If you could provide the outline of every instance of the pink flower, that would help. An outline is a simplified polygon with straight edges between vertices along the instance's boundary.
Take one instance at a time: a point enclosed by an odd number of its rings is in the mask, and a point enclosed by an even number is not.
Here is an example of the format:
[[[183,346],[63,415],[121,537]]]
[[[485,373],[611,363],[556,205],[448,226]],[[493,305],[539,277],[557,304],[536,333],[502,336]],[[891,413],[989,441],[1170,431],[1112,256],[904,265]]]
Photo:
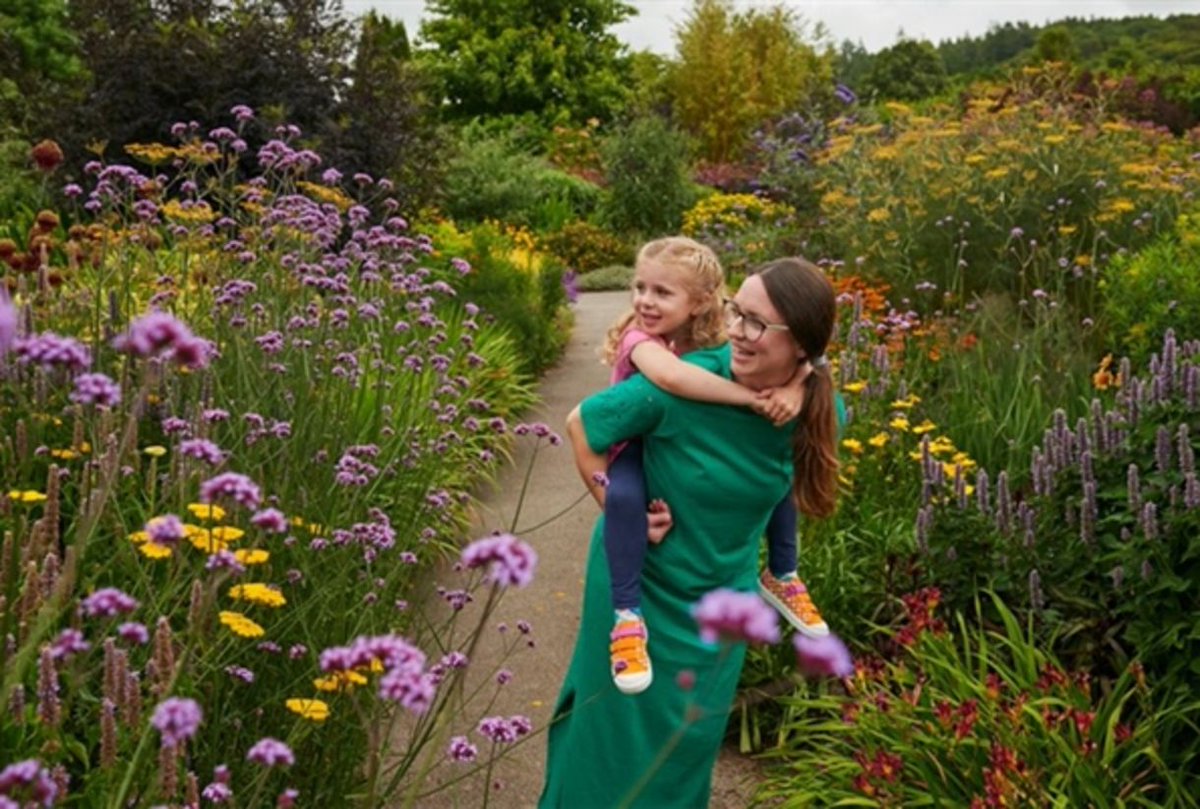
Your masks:
[[[200,488],[200,502],[207,504],[223,497],[231,499],[249,509],[256,509],[261,501],[261,493],[259,487],[248,477],[239,473],[227,472],[218,475],[203,483]]]
[[[537,555],[531,546],[510,534],[500,534],[475,540],[462,551],[461,561],[465,568],[480,567],[490,563],[488,578],[501,586],[525,587],[532,581],[537,562]]]
[[[811,638],[797,632],[793,639],[799,669],[804,673],[811,676],[833,676],[841,678],[852,675],[856,669],[850,654],[844,643],[835,635],[831,634],[823,637]]]
[[[291,766],[295,761],[294,755],[291,749],[283,742],[270,737],[263,737],[248,751],[247,760],[267,767],[281,766]]]
[[[714,643],[719,639],[765,643],[776,643],[780,637],[777,613],[755,593],[739,592],[724,588],[708,592],[692,609],[692,613],[700,627],[700,636],[706,643]]]

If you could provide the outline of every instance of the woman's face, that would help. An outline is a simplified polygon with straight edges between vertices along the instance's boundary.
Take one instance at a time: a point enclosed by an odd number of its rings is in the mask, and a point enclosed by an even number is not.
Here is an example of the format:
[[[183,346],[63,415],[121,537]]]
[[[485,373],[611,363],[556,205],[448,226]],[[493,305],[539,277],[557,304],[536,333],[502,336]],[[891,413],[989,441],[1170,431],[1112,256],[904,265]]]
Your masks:
[[[728,328],[731,345],[731,370],[739,382],[753,388],[777,386],[789,381],[804,353],[788,330],[766,329],[758,340],[751,342],[746,337],[743,321],[738,320]],[[744,282],[733,299],[743,316],[756,318],[766,324],[784,325],[784,319],[771,301],[760,277],[752,274]]]

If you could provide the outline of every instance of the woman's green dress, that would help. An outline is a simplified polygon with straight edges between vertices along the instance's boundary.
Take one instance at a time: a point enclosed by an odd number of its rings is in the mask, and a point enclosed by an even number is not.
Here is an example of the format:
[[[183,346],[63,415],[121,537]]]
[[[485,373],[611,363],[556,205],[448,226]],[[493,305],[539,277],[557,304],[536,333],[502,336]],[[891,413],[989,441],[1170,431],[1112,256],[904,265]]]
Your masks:
[[[663,543],[649,547],[642,582],[642,607],[648,630],[654,680],[649,690],[635,696],[622,695],[610,680],[608,646],[613,617],[601,521],[595,526],[589,555],[581,624],[572,661],[550,727],[546,778],[540,806],[561,809],[607,809],[624,805],[654,808],[707,807],[713,771],[745,653],[745,644],[713,646],[701,642],[690,608],[708,592],[721,587],[747,591],[755,589],[760,541],[770,514],[789,487],[792,468],[787,431],[745,409],[695,402],[668,395],[639,375],[584,400],[581,413],[588,444],[597,452],[633,436],[643,437],[648,496],[668,501],[675,525]],[[685,359],[729,378],[728,346],[686,355]]]

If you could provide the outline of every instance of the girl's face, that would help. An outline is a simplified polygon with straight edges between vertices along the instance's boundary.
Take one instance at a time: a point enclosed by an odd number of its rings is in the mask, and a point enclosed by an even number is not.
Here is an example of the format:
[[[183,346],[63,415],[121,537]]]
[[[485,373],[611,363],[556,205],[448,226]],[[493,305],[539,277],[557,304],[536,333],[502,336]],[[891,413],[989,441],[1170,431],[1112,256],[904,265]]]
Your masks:
[[[682,336],[690,325],[691,320],[703,309],[703,302],[696,300],[690,293],[685,281],[684,271],[653,260],[644,260],[636,267],[633,285],[633,306],[639,328],[648,333],[669,340]]]
[[[804,353],[788,330],[764,329],[757,340],[751,341],[747,336],[743,319],[728,325],[728,333],[731,344],[731,370],[739,382],[753,388],[777,386],[791,379]],[[733,299],[742,316],[747,319],[752,318],[764,324],[781,325],[784,319],[772,302],[760,277],[752,274],[744,282]]]

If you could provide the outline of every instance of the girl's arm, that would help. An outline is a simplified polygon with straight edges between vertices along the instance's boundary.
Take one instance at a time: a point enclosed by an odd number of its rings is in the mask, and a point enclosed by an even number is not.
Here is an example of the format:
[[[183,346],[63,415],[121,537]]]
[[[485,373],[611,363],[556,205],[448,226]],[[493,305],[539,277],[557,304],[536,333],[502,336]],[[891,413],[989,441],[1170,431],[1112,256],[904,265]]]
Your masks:
[[[748,388],[682,360],[658,342],[646,340],[633,347],[630,357],[635,367],[655,385],[669,393],[688,399],[720,404],[751,406],[758,400],[756,394]]]
[[[580,406],[577,405],[567,417],[567,435],[572,447],[577,470],[589,491],[602,510],[605,504],[605,487],[601,481],[606,480],[607,464],[607,456],[593,452],[588,443],[583,425]]]
[[[759,392],[754,408],[756,412],[771,420],[777,427],[797,417],[803,406],[805,393],[804,385],[812,370],[811,364],[806,360],[796,371],[788,382],[781,387]]]

